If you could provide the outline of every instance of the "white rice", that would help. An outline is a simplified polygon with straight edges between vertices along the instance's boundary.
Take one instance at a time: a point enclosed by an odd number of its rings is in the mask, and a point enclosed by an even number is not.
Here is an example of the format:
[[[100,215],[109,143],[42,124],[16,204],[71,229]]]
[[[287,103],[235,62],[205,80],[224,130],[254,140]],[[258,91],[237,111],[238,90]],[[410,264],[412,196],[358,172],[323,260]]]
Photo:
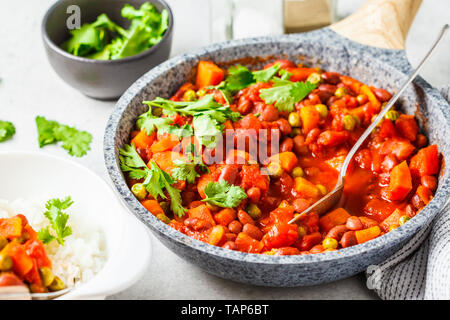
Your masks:
[[[65,211],[69,216],[67,225],[72,228],[72,235],[65,238],[65,242],[63,246],[58,244],[56,240],[45,246],[47,254],[52,262],[52,271],[61,278],[67,286],[72,286],[89,281],[93,277],[101,270],[106,260],[106,253],[103,233],[97,228],[88,224],[78,215],[74,211],[75,203]],[[30,224],[36,232],[49,224],[49,220],[42,214],[46,211],[45,204],[48,199],[35,199],[17,199],[13,201],[9,201],[0,199],[0,218],[6,218],[14,216],[19,213],[25,216]]]

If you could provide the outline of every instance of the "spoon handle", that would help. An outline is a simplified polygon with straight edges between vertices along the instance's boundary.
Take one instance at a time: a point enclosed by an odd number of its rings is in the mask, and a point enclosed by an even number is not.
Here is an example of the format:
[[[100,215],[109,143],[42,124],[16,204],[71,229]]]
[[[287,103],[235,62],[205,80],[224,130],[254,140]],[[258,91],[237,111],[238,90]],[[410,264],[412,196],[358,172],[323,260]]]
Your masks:
[[[437,46],[449,28],[449,24],[445,24],[442,28],[437,38],[428,52],[424,57],[416,68],[410,75],[403,85],[397,92],[389,101],[374,120],[371,125],[367,128],[354,145],[346,157],[342,167],[339,175],[338,182],[343,182],[346,175],[347,169],[350,162],[354,155],[365,140],[375,128],[378,124],[384,117],[401,95],[407,87],[415,78],[421,69],[424,64],[432,54],[435,50]]]

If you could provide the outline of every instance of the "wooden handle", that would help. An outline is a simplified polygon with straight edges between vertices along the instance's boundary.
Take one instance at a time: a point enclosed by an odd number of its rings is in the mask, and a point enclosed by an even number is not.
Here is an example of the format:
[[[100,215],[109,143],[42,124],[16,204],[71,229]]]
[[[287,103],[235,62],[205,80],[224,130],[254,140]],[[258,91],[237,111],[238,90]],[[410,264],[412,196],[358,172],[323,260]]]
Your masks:
[[[368,0],[360,9],[350,16],[339,22],[330,26],[331,29],[343,36],[360,43],[376,47],[391,49],[405,49],[405,40],[412,22],[421,4],[422,0]]]

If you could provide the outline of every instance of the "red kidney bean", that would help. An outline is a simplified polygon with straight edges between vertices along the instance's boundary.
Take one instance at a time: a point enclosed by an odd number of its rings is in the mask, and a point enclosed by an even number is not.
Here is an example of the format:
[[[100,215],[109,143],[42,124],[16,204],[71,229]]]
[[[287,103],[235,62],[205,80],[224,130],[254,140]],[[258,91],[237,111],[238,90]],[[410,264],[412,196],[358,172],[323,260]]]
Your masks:
[[[225,248],[231,250],[236,250],[237,248],[236,244],[234,243],[236,242],[231,241],[227,241],[223,246],[222,244],[222,248]]]
[[[340,81],[340,74],[335,72],[325,72],[321,74],[321,76],[324,81],[324,82],[335,85],[339,83]]]
[[[235,241],[237,237],[237,234],[229,232],[227,232],[226,234],[225,232],[225,237],[226,241]]]
[[[416,139],[415,143],[418,148],[424,147],[427,143],[427,138],[422,134],[418,134]]]
[[[201,219],[195,218],[187,218],[186,220],[185,218],[184,224],[189,227],[196,231],[198,231],[208,229],[212,227],[212,224],[209,222]]]
[[[414,207],[418,210],[421,210],[425,205],[425,204],[422,200],[419,195],[415,194],[411,199],[411,202]]]
[[[297,135],[297,136],[293,138],[294,146],[294,150],[299,154],[307,154],[309,150],[305,142],[305,137],[302,135]]]
[[[291,134],[292,128],[287,120],[283,118],[276,120],[275,123],[277,123],[280,130],[282,134],[287,135]]]
[[[433,191],[436,190],[437,186],[437,181],[436,177],[428,175],[426,175],[421,177],[421,181],[422,185],[429,189]]]
[[[406,215],[412,218],[413,217],[416,215],[416,212],[414,208],[411,204],[408,204],[405,209],[405,211]]]
[[[292,138],[286,137],[281,144],[280,148],[280,152],[292,151],[290,150],[292,150],[294,146],[294,142]]]
[[[321,130],[319,128],[315,128],[311,130],[307,135],[305,142],[307,145],[311,144],[316,141],[321,132]]]
[[[337,88],[335,85],[327,84],[321,84],[318,88],[320,91],[324,91],[334,95],[335,92]]]
[[[355,216],[352,216],[347,219],[346,226],[349,230],[351,230],[355,231],[363,229],[363,225],[359,217]]]
[[[237,109],[240,113],[245,114],[247,114],[250,110],[252,106],[252,102],[245,97],[243,96],[239,99]]]
[[[243,227],[242,232],[248,235],[254,239],[259,241],[260,240],[262,239],[263,235],[263,234],[255,225],[251,224],[245,224]]]
[[[261,196],[261,192],[260,188],[256,187],[251,187],[251,188],[247,190],[247,195],[251,202],[256,203],[258,202]]]
[[[242,225],[239,221],[235,220],[235,221],[230,222],[228,226],[229,231],[235,234],[236,234],[240,233],[242,229]]]
[[[387,90],[380,88],[375,88],[372,90],[377,99],[382,102],[385,102],[390,100],[392,96]]]
[[[239,221],[243,224],[242,225],[248,224],[246,223],[254,224],[254,222],[250,215],[243,210],[239,210],[238,213],[238,217]]]
[[[334,227],[327,233],[326,238],[332,238],[337,240],[338,241],[340,240],[344,233],[348,231],[347,227],[344,225],[339,225]]]
[[[352,246],[357,244],[357,240],[354,231],[346,231],[348,232],[344,233],[340,241],[341,246],[344,248]]]
[[[326,101],[327,106],[331,106],[335,101],[339,99],[338,97],[337,99],[337,97],[333,95],[333,96],[330,97],[327,101],[327,103]]]
[[[324,252],[325,250],[323,246],[324,245],[318,244],[311,248],[309,252],[312,254],[315,254]]]
[[[373,219],[367,217],[361,216],[359,218],[363,226],[363,229],[366,229],[374,226],[378,226],[378,222]]]
[[[261,113],[261,116],[258,118],[262,121],[264,121],[271,122],[277,120],[279,117],[279,113],[277,109],[273,106],[271,105],[266,105]]]
[[[226,164],[221,170],[220,177],[219,175],[218,181],[220,181],[222,179],[228,182],[230,185],[234,183],[237,177],[238,173],[238,165],[234,164]]]

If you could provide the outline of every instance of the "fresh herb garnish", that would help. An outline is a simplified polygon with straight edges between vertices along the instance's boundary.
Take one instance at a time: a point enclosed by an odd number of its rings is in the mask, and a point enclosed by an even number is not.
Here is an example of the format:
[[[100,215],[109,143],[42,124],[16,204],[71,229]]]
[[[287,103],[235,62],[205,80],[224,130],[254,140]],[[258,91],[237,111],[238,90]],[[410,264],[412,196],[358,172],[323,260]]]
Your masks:
[[[35,120],[37,126],[39,147],[41,148],[46,145],[62,142],[61,146],[68,151],[70,155],[78,157],[85,155],[90,148],[90,144],[92,140],[92,135],[85,131],[81,131],[69,126],[60,124],[56,121],[48,120],[41,116],[37,116]]]
[[[195,169],[197,165],[196,163],[192,162],[186,162],[182,160],[178,159],[177,158],[174,162],[175,166],[177,167],[172,169],[172,177],[178,180],[182,180],[187,182],[191,184],[194,183],[196,178],[200,176]]]
[[[217,145],[217,141],[220,137],[223,131],[223,123],[228,119],[236,121],[242,116],[239,112],[234,112],[227,106],[222,105],[215,101],[212,95],[206,95],[200,100],[192,102],[173,101],[157,97],[154,101],[143,101],[143,103],[148,105],[151,107],[158,107],[162,109],[165,114],[171,114],[178,113],[184,115],[193,116],[193,120],[192,124],[194,128],[194,134],[195,136],[201,144],[209,148],[213,148]],[[151,118],[150,122],[153,129],[157,125],[154,123],[158,121],[152,118]],[[144,119],[137,124],[144,126]],[[167,124],[158,124],[163,128]]]
[[[143,184],[150,195],[157,199],[158,196],[164,199],[168,199],[164,192],[165,189],[170,197],[170,208],[177,216],[182,217],[185,213],[186,209],[182,205],[182,201],[180,191],[171,185],[177,182],[167,173],[160,169],[156,163],[152,160],[150,163],[150,169],[144,162],[137,152],[135,146],[133,145],[126,145],[122,148],[119,149],[119,154],[120,164],[122,171],[127,172],[132,179],[144,179]]]
[[[105,60],[125,58],[139,53],[160,42],[164,34],[168,28],[169,18],[169,13],[165,9],[159,12],[153,4],[147,2],[142,4],[140,8],[136,9],[127,3],[122,9],[121,16],[131,21],[129,29],[122,28],[109,19],[106,14],[101,14],[96,21],[90,24],[85,24],[79,29],[71,30],[72,37],[61,45],[63,49],[77,56],[87,57],[92,59]]]
[[[231,185],[225,180],[221,180],[218,182],[210,182],[204,190],[206,198],[202,200],[214,205],[221,207],[232,208],[237,207],[243,199],[248,198],[245,192],[240,186]]]
[[[6,141],[6,140],[10,139],[14,135],[16,131],[15,127],[12,122],[0,120],[0,142]]]
[[[179,137],[189,137],[193,135],[193,131],[192,127],[188,124],[186,124],[181,127],[177,124],[173,124],[173,120],[167,117],[157,117],[152,114],[152,110],[151,107],[148,111],[140,115],[137,121],[137,125],[140,129],[145,131],[147,135],[151,135],[157,129],[160,134],[168,133],[177,135]]]
[[[50,221],[50,225],[45,228],[41,228],[38,232],[38,237],[45,245],[56,239],[60,245],[64,245],[64,239],[72,234],[72,230],[67,224],[69,217],[69,215],[63,211],[69,208],[73,203],[70,196],[63,199],[59,199],[55,198],[48,201],[45,206],[47,211],[43,213],[46,218]],[[51,226],[53,232],[50,231],[50,227]]]
[[[266,104],[273,104],[280,111],[293,111],[295,103],[299,102],[307,96],[310,92],[316,88],[316,85],[309,82],[292,82],[288,80],[284,80],[279,78],[273,78],[273,88],[261,89],[260,92],[260,97],[264,100]]]
[[[237,65],[233,66],[228,69],[228,75],[226,79],[221,83],[214,88],[219,90],[226,96],[225,99],[230,96],[243,89],[249,86],[258,82],[269,82],[280,70],[280,66],[278,63],[266,69],[257,71],[251,71],[246,67],[241,65]]]

